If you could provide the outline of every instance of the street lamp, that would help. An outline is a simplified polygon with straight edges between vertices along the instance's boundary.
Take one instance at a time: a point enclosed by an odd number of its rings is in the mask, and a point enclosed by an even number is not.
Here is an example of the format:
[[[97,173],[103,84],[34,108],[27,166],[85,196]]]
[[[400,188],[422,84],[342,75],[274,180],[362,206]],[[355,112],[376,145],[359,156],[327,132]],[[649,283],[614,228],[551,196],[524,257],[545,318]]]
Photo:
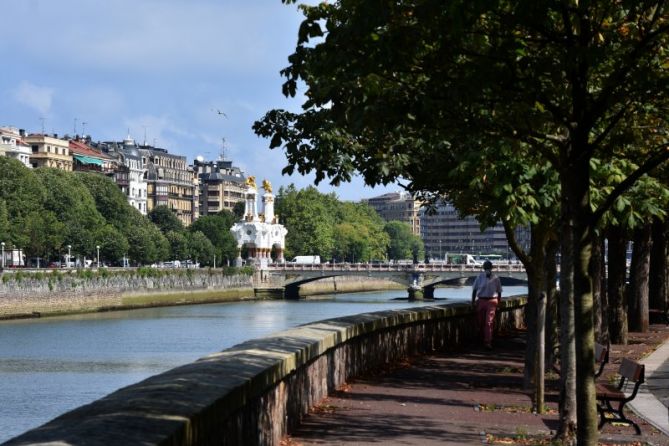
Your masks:
[[[96,245],[97,253],[97,264],[98,270],[100,267],[100,246],[98,245]]]
[[[5,258],[4,254],[5,242],[1,242],[0,245],[2,249],[1,254],[2,265],[2,269],[4,270],[5,264]]]
[[[67,268],[70,268],[70,264],[71,250],[71,245],[67,245],[68,249],[67,266]]]

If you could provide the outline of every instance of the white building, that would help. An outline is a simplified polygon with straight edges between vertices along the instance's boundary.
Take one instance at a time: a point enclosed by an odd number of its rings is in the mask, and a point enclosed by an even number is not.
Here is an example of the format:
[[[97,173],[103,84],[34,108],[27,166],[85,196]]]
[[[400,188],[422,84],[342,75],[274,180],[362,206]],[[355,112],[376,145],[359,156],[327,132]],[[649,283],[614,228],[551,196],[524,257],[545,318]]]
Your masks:
[[[0,127],[0,155],[11,157],[17,159],[27,167],[32,168],[30,161],[30,157],[32,153],[30,145],[26,144],[22,139],[25,135],[24,131],[13,127]]]
[[[273,253],[277,262],[284,263],[285,238],[287,231],[284,226],[278,223],[278,219],[274,212],[274,198],[269,181],[263,181],[263,188],[265,192],[262,199],[263,207],[263,213],[257,213],[257,189],[254,177],[250,176],[246,179],[247,188],[245,198],[245,215],[243,220],[233,225],[230,230],[237,242],[238,254],[236,262],[237,266],[241,266],[242,262],[241,254],[243,247],[248,251],[248,260],[263,267],[270,263]]]
[[[144,215],[148,214],[147,205],[147,183],[145,177],[146,170],[142,156],[134,140],[129,135],[123,142],[123,146],[121,153],[123,164],[129,169],[128,176],[128,184],[125,192],[131,205],[136,208]]]

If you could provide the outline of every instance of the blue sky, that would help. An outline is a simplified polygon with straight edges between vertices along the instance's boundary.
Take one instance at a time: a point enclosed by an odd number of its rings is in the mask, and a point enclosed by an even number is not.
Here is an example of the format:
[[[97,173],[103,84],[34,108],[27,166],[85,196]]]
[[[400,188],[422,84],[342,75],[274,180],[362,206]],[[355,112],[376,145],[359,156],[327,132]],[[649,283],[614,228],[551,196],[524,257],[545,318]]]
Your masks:
[[[302,16],[295,5],[283,5],[280,0],[108,0],[103,2],[84,0],[3,0],[3,36],[0,40],[0,57],[4,64],[0,90],[0,125],[22,128],[29,132],[90,134],[94,140],[122,140],[128,133],[140,143],[144,141],[188,158],[190,164],[198,154],[207,159],[217,159],[225,138],[225,155],[248,174],[271,181],[275,189],[293,182],[300,188],[313,183],[313,177],[281,176],[281,169],[286,163],[282,151],[268,149],[268,141],[257,137],[251,130],[251,124],[271,108],[299,109],[299,101],[282,96],[279,70],[287,66],[287,57],[293,50]],[[342,199],[354,200],[400,189],[396,187],[369,189],[359,179],[335,189],[324,183],[318,187],[323,192],[335,191]],[[222,110],[228,118],[218,114],[215,110]]]

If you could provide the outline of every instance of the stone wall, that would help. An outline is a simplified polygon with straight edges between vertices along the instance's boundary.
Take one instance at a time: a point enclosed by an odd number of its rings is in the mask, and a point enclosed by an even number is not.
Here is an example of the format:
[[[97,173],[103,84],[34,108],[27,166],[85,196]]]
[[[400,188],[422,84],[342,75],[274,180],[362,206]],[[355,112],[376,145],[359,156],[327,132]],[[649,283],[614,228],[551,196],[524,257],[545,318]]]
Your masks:
[[[4,275],[0,285],[0,318],[16,317],[46,314],[92,311],[150,306],[154,297],[155,304],[195,303],[199,300],[208,301],[215,301],[218,293],[235,289],[243,290],[247,297],[253,297],[253,281],[250,275],[226,275],[214,270],[182,270],[168,273],[163,271],[152,276],[135,272],[117,272],[106,275],[86,274],[76,272],[35,275],[28,274],[16,276]]]
[[[351,378],[410,356],[450,349],[472,341],[475,337],[472,307],[465,303],[370,313],[321,321],[246,342],[115,392],[93,403],[65,414],[38,428],[9,441],[7,445],[47,444],[126,445],[279,445],[282,438],[296,426],[307,411]],[[501,302],[496,328],[521,327],[526,299],[515,298]]]

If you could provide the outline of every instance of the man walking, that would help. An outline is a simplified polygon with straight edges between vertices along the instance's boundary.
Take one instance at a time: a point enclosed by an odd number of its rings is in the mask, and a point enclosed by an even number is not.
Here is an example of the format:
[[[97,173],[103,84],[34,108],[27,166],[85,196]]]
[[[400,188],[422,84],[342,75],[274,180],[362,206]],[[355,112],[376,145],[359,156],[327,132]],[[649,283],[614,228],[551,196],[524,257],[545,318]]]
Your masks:
[[[487,349],[492,349],[492,336],[494,320],[497,306],[501,298],[502,289],[500,278],[492,274],[493,265],[490,261],[486,260],[483,265],[484,272],[479,275],[474,281],[472,293],[472,305],[475,306],[479,331],[481,329],[483,333],[483,340],[484,344]]]

